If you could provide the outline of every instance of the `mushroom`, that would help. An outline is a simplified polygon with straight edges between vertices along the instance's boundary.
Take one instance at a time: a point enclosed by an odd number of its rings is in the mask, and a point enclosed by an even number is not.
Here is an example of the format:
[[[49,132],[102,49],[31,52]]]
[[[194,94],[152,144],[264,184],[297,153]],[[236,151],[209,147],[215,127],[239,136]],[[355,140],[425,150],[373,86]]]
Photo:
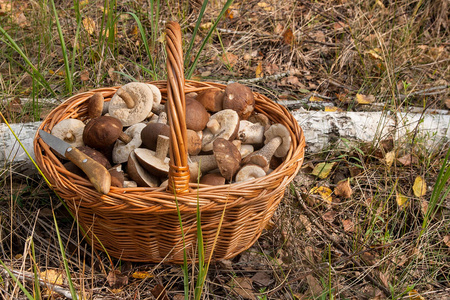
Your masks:
[[[90,121],[85,127],[83,133],[83,139],[86,145],[98,149],[104,149],[111,145],[118,139],[119,139],[125,143],[129,143],[131,139],[128,135],[121,131],[123,127],[120,120],[116,118],[109,116],[102,116],[97,118]]]
[[[138,187],[137,183],[134,181],[125,180],[123,183],[123,187],[126,188],[134,188]]]
[[[190,129],[196,131],[200,131],[204,129],[209,120],[209,115],[204,106],[199,102],[193,98],[189,97],[186,97],[186,115],[185,113],[186,121],[186,125],[187,129]]]
[[[253,123],[249,121],[245,120],[241,120],[240,122],[238,134],[238,138],[245,144],[249,144],[262,145],[264,140],[264,135],[265,127],[258,123]]]
[[[268,129],[269,128],[271,124],[269,118],[265,115],[261,113],[255,113],[257,114],[252,114],[247,120],[253,123],[258,123],[262,125],[266,129]]]
[[[131,142],[125,143],[120,140],[116,140],[112,154],[112,159],[114,163],[123,163],[127,161],[130,153],[136,148],[140,147],[142,143],[141,136],[141,132],[147,125],[143,123],[138,123],[133,125],[126,129],[124,133],[130,137],[131,137]]]
[[[198,134],[194,131],[189,129],[187,129],[187,138],[188,154],[194,156],[199,154],[202,148],[202,141]]]
[[[101,116],[103,114],[104,98],[102,93],[98,92],[96,92],[89,98],[87,107],[88,115],[90,119],[94,119]]]
[[[114,117],[120,120],[125,127],[141,122],[150,115],[153,103],[153,93],[148,84],[136,82],[131,82],[119,88],[112,98],[109,105],[109,114]]]
[[[249,155],[254,152],[254,148],[253,145],[249,144],[242,144],[239,150],[240,152],[242,160],[243,159]]]
[[[273,124],[265,133],[265,143],[266,143],[264,147],[248,156],[244,161],[246,163],[250,163],[258,165],[262,167],[266,172],[268,171],[270,162],[273,155],[277,157],[284,157],[289,150],[291,143],[291,139],[289,130],[285,126],[281,124]]]
[[[127,172],[130,178],[137,183],[138,186],[145,187],[157,187],[159,183],[159,179],[156,177],[147,172],[139,163],[135,154],[133,150],[129,156],[127,164]]]
[[[122,170],[121,169],[121,165],[118,165],[108,170],[111,176],[111,186],[122,188],[123,187],[124,179],[124,175]]]
[[[217,112],[223,109],[223,102],[224,94],[225,94],[223,90],[218,88],[210,88],[199,93],[196,99],[198,101],[204,106],[207,111],[213,112]]]
[[[224,177],[217,173],[208,173],[210,174],[206,174],[200,178],[200,184],[215,185],[223,185],[226,183],[226,179]]]
[[[159,135],[169,136],[170,132],[170,126],[165,123],[165,119],[166,113],[161,113],[157,121],[158,122],[150,122],[145,126],[141,132],[142,145],[146,148],[155,151],[157,143],[157,139]]]
[[[213,147],[213,143],[215,139],[219,138],[223,138],[227,140],[234,140],[238,132],[239,126],[239,118],[238,114],[234,111],[230,109],[225,109],[218,112],[211,116],[206,126],[206,128],[203,132],[202,147],[202,151],[207,152],[211,151]]]
[[[169,149],[170,143],[169,137],[161,135],[159,135],[158,138],[156,151],[151,150],[143,148],[135,148],[134,152],[138,160],[142,167],[152,174],[156,176],[163,177],[167,177],[169,170],[169,162],[170,160],[167,155]]]
[[[74,147],[84,146],[85,144],[83,140],[83,132],[85,125],[81,120],[75,119],[65,119],[54,125],[51,131],[51,134],[61,139],[70,144]]]
[[[247,119],[254,110],[255,102],[254,96],[250,88],[246,86],[239,83],[232,83],[227,85],[225,89],[225,93],[223,101],[223,109],[231,109],[235,110],[238,114],[240,119],[243,120]]]
[[[237,183],[254,179],[262,177],[266,175],[266,173],[263,168],[260,167],[260,166],[249,164],[250,165],[246,165],[240,169],[236,175],[235,179]]]
[[[159,115],[160,113],[165,111],[165,105],[163,104],[161,104],[162,96],[160,91],[158,87],[152,84],[147,84],[147,85],[151,90],[153,94],[153,103],[151,111],[156,114]]]
[[[207,172],[212,170],[218,168],[221,174],[225,179],[230,181],[236,172],[240,168],[241,157],[240,153],[236,146],[231,142],[223,138],[219,138],[214,141],[213,145],[213,149],[214,155],[191,156],[191,160],[198,163],[201,173]]]

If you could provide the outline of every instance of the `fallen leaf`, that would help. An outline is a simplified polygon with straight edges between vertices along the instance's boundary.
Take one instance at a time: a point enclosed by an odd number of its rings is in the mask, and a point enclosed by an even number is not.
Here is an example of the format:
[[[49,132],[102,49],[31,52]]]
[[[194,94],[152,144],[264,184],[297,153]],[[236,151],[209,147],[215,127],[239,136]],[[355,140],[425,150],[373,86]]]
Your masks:
[[[39,273],[41,274],[39,275],[40,279],[47,282],[48,283],[56,285],[62,285],[64,282],[64,274],[62,271],[53,269],[49,269]]]
[[[342,109],[338,108],[340,107],[332,106],[325,106],[324,109],[325,112],[342,112]]]
[[[326,163],[327,162],[323,162],[318,164],[314,167],[314,168],[311,174],[316,176],[320,178],[320,179],[324,179],[329,176],[330,173],[336,162]]]
[[[26,17],[23,12],[18,12],[20,13],[16,13],[13,17],[13,21],[22,28],[27,27],[25,26],[30,26],[31,24]]]
[[[262,78],[263,76],[263,71],[262,62],[260,61],[257,66],[256,68],[255,75],[256,78]]]
[[[273,11],[274,9],[275,8],[271,5],[267,3],[263,2],[259,2],[257,5],[262,8],[266,11]]]
[[[309,99],[310,102],[320,102],[325,101],[321,98],[316,96],[311,96]]]
[[[375,97],[373,95],[369,95],[357,94],[356,97],[357,102],[360,104],[365,105],[373,103],[375,101]]]
[[[12,4],[8,2],[4,3],[1,3],[0,1],[0,16],[7,15],[5,14],[12,11]]]
[[[323,200],[328,202],[330,203],[332,202],[332,198],[331,193],[332,195],[332,191],[330,188],[322,186],[318,187],[315,187],[311,189],[310,193],[313,194],[319,194],[322,198]]]
[[[322,218],[323,219],[328,222],[331,223],[333,222],[337,214],[335,211],[329,211],[325,213],[321,216]]]
[[[244,299],[254,300],[256,298],[253,294],[252,280],[250,278],[244,277],[233,277],[228,284],[232,289],[232,290]]]
[[[351,100],[349,99],[348,94],[344,93],[336,93],[336,96],[339,101],[343,103],[350,103]]]
[[[348,199],[351,198],[353,192],[348,178],[345,180],[343,180],[339,182],[334,190],[335,195],[341,197]]]
[[[318,296],[322,294],[323,289],[320,283],[320,281],[311,275],[307,275],[306,277],[308,285],[313,296]]]
[[[348,25],[342,22],[335,22],[333,25],[334,30],[337,31],[341,30],[348,26]]]
[[[380,50],[379,48],[375,48],[375,49],[370,50],[365,53],[369,54],[373,59],[383,60],[383,58],[378,54]]]
[[[445,235],[447,236],[444,236],[443,240],[444,242],[447,246],[448,247],[450,248],[450,235]]]
[[[88,81],[89,79],[89,74],[88,70],[85,70],[80,73],[80,77],[81,81]]]
[[[294,36],[292,31],[293,30],[289,28],[285,30],[283,34],[283,39],[284,43],[289,44],[287,45],[291,45],[292,44],[294,40]]]
[[[421,176],[417,176],[414,182],[413,189],[414,195],[417,197],[421,197],[425,195],[426,194],[426,190],[427,188],[426,183]]]
[[[385,159],[385,163],[388,167],[389,168],[391,167],[395,158],[396,154],[395,150],[391,151],[387,153],[386,152]]]
[[[416,164],[418,163],[418,159],[414,156],[410,154],[407,154],[397,159],[397,161],[401,163],[402,165],[406,166],[410,166],[412,164]]]
[[[304,215],[299,215],[299,219],[301,223],[305,229],[307,233],[310,233],[312,229],[312,226],[308,218]]]
[[[344,226],[344,231],[347,232],[351,233],[354,232],[354,223],[349,219],[344,219],[346,220],[342,220],[343,228]]]
[[[154,296],[156,300],[170,300],[170,299],[167,294],[165,287],[160,284],[157,284],[151,291],[152,295]]]
[[[93,18],[87,17],[83,19],[82,22],[84,28],[91,36],[95,31],[96,25],[94,20],[92,19]]]
[[[409,291],[408,295],[410,300],[425,300],[425,298],[420,295],[417,291],[413,289],[414,290]]]
[[[238,60],[238,56],[230,52],[227,52],[222,55],[222,58],[224,62],[232,67],[236,64]]]
[[[213,24],[212,22],[208,22],[200,24],[200,28],[204,30],[207,30],[211,28]]]
[[[21,254],[17,254],[13,257],[18,260],[22,258],[24,256]]]
[[[252,282],[253,282],[262,287],[266,287],[273,283],[274,281],[273,277],[268,274],[267,272],[259,271],[251,278]]]
[[[450,98],[447,98],[445,101],[445,106],[448,108],[446,109],[450,109]]]
[[[119,270],[111,270],[108,274],[106,279],[108,282],[109,286],[116,289],[122,287],[127,284],[128,284],[128,276],[124,275],[123,276]]]
[[[132,274],[132,277],[136,279],[141,279],[152,278],[155,276],[151,273],[146,271],[137,271]]]
[[[398,192],[397,191],[396,197],[396,201],[400,209],[403,209],[408,203],[408,197],[407,197],[404,195]]]
[[[81,0],[78,5],[79,5],[79,8],[80,10],[84,8],[89,2],[88,0]]]

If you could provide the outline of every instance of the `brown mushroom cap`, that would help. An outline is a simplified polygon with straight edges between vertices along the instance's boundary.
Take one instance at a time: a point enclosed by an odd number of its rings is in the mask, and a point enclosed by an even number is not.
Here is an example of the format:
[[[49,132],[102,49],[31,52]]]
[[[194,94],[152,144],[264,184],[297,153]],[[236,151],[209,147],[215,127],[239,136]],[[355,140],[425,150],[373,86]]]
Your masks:
[[[213,148],[214,156],[217,162],[217,165],[219,169],[221,174],[226,180],[231,181],[234,175],[240,167],[241,158],[241,154],[237,148],[232,142],[222,138],[217,138],[213,144]]]
[[[199,93],[196,99],[198,101],[204,106],[207,111],[213,112],[217,112],[223,109],[223,99],[225,94],[223,90],[218,88],[212,88],[203,91]]]
[[[116,118],[109,116],[102,116],[97,118],[90,121],[85,127],[83,133],[83,139],[86,145],[98,149],[102,149],[106,148],[112,144],[120,137],[126,136],[122,131],[122,124],[120,120]]]
[[[226,183],[226,179],[221,175],[217,173],[211,173],[203,175],[200,180],[200,184],[215,185],[223,185]]]
[[[143,187],[157,187],[159,184],[159,179],[156,177],[147,172],[139,163],[134,151],[132,151],[129,156],[129,158],[127,164],[127,172],[130,178],[137,183],[138,186]]]
[[[201,103],[194,99],[190,97],[186,97],[186,125],[187,129],[190,129],[196,131],[200,131],[204,129],[206,125],[209,120],[209,115],[205,108]]]
[[[250,88],[246,86],[239,83],[232,83],[227,85],[225,89],[225,95],[223,101],[223,109],[231,109],[235,110],[238,114],[241,120],[247,119],[254,110],[255,102],[254,96]]]
[[[104,98],[102,93],[98,92],[96,92],[89,98],[88,103],[87,109],[90,120],[101,116],[103,111],[104,102]]]
[[[223,138],[229,140],[233,140],[237,135],[239,127],[239,117],[237,113],[233,110],[229,109],[225,109],[218,112],[211,116],[206,128],[203,132],[202,147],[202,151],[207,152],[211,151],[213,148],[213,143],[215,139],[219,138]]]
[[[157,139],[159,135],[169,136],[170,132],[170,128],[169,125],[162,123],[147,123],[147,125],[145,126],[141,132],[142,146],[148,149],[155,151],[157,143]]]
[[[188,150],[188,154],[194,156],[199,154],[202,148],[202,141],[199,136],[195,131],[188,129],[187,132],[187,140]]]
[[[111,176],[111,186],[122,188],[123,186],[124,180],[124,176],[123,172],[116,169],[116,168],[112,168],[108,170]]]

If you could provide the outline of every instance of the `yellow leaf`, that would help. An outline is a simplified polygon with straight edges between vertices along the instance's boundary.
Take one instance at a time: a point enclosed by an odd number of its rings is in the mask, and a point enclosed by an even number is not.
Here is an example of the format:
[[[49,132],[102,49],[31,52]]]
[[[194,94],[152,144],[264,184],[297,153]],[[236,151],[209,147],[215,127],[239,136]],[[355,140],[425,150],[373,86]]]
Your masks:
[[[273,11],[274,7],[269,4],[264,2],[259,2],[257,5],[266,11]]]
[[[322,98],[315,96],[311,96],[309,99],[309,101],[314,102],[322,102],[323,100]]]
[[[372,50],[365,52],[368,54],[372,57],[372,58],[380,60],[383,60],[383,58],[379,55],[377,51],[376,50],[378,49],[372,49]]]
[[[338,112],[342,111],[341,109],[335,106],[325,106],[324,111],[327,112]]]
[[[414,195],[417,197],[421,197],[425,195],[426,194],[426,190],[427,188],[426,183],[421,176],[417,176],[414,183],[413,188]]]
[[[204,30],[210,29],[212,26],[213,25],[212,22],[208,22],[200,24],[200,28]]]
[[[407,197],[404,195],[398,192],[397,191],[396,197],[396,201],[397,203],[401,210],[402,209],[408,204],[408,197]]]
[[[324,163],[320,163],[315,166],[311,174],[316,176],[320,178],[320,179],[324,179],[329,176],[330,173],[336,162],[328,163],[322,162]]]
[[[262,78],[263,76],[263,72],[262,63],[261,60],[258,64],[257,68],[256,66],[256,70],[255,74],[256,78]]]
[[[50,269],[39,273],[41,274],[38,276],[44,281],[45,281],[51,284],[62,285],[64,282],[63,273],[64,272],[53,269]]]
[[[322,186],[318,187],[315,187],[311,189],[310,193],[313,194],[319,194],[322,198],[324,200],[330,203],[332,202],[332,198],[331,193],[332,195],[332,191],[330,188]]]
[[[96,25],[93,19],[89,17],[87,17],[83,19],[82,22],[84,28],[91,36],[94,32],[96,27]]]
[[[83,9],[89,2],[88,0],[83,0],[79,2],[79,9]]]
[[[387,153],[386,152],[385,158],[385,162],[389,169],[392,165],[396,155],[395,150],[394,150],[392,151],[391,151]]]
[[[373,95],[369,95],[357,94],[356,97],[357,102],[360,104],[370,104],[375,101],[375,97]]]
[[[409,291],[409,299],[412,300],[425,300],[425,298],[420,295],[416,290],[413,290]]]
[[[133,278],[140,279],[152,278],[155,276],[149,272],[145,271],[137,271],[132,274],[132,276]]]

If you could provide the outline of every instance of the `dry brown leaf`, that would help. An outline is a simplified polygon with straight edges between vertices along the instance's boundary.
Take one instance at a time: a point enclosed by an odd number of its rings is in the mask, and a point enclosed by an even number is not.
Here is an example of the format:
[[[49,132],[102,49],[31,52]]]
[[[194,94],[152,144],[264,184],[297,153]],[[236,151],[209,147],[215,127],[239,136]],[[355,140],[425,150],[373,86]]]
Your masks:
[[[342,220],[343,228],[344,226],[344,231],[347,232],[351,233],[354,232],[354,223],[349,219],[344,219],[346,220]]]
[[[370,50],[365,53],[369,54],[373,59],[383,60],[383,58],[378,54],[381,50],[379,48],[375,48],[375,49]]]
[[[344,23],[339,21],[340,22],[335,22],[333,25],[333,27],[335,31],[343,30],[344,28],[348,26],[348,25]]]
[[[260,61],[257,66],[256,68],[255,75],[256,78],[262,78],[263,76],[263,71],[262,62]]]
[[[11,12],[12,10],[12,5],[10,1],[6,2],[0,1],[0,16],[6,15],[6,14]]]
[[[348,178],[345,180],[343,180],[339,182],[334,190],[335,195],[340,197],[347,198],[345,199],[351,198],[353,192]]]
[[[320,283],[320,281],[311,275],[307,275],[307,277],[306,277],[308,285],[313,296],[318,296],[322,294],[323,289]]]
[[[80,73],[80,77],[81,81],[88,81],[89,79],[89,74],[88,70],[85,70]]]
[[[337,214],[335,211],[329,211],[325,213],[321,216],[322,218],[323,219],[328,222],[331,223],[333,222]]]
[[[31,25],[31,24],[26,17],[23,12],[19,12],[19,13],[14,14],[13,18],[12,18],[14,22],[22,28],[26,27]]]
[[[357,94],[356,97],[357,102],[360,104],[365,105],[373,103],[375,101],[375,97],[373,95],[369,95]]]
[[[106,279],[111,288],[118,288],[122,287],[127,284],[128,284],[128,276],[122,275],[120,271],[118,270],[111,270],[108,274]]]
[[[444,242],[447,246],[448,247],[450,248],[450,235],[445,235],[447,236],[444,236],[443,240]]]
[[[262,287],[266,287],[273,283],[274,281],[273,277],[268,273],[267,272],[259,271],[250,279],[255,283]]]
[[[230,52],[227,52],[222,55],[222,58],[224,62],[232,67],[236,64],[238,60],[238,56]]]
[[[118,74],[116,73],[114,68],[112,67],[108,69],[108,74],[110,78],[113,83],[117,82],[118,78]]]
[[[264,9],[264,10],[269,12],[274,10],[274,7],[272,5],[265,2],[260,2],[257,4],[260,8]]]
[[[406,205],[407,207],[408,201],[408,197],[407,197],[404,195],[398,192],[397,191],[396,197],[396,201],[400,209],[403,209]]]
[[[311,174],[316,176],[320,178],[320,179],[324,179],[329,176],[330,173],[333,167],[335,166],[336,162],[327,163],[323,162],[324,163],[320,163],[315,166]]]
[[[393,162],[395,159],[396,153],[394,149],[393,151],[391,151],[387,153],[386,152],[385,159],[385,163],[389,169],[392,166]]]
[[[228,284],[232,289],[235,292],[244,299],[254,300],[255,298],[254,294],[253,293],[252,281],[250,278],[244,277],[234,277]]]
[[[285,44],[291,45],[294,41],[294,36],[291,28],[287,28],[283,33],[283,40]]]
[[[421,197],[425,195],[426,193],[427,188],[425,180],[420,176],[417,176],[414,182],[413,189],[414,195],[417,197]]]
[[[319,194],[323,200],[328,202],[330,203],[332,202],[332,198],[331,193],[332,195],[332,191],[330,188],[323,186],[319,186],[321,187],[315,187],[311,189],[310,193],[313,194]]]
[[[450,109],[450,98],[447,98],[444,103],[446,104],[444,105],[448,108],[446,109]]]
[[[157,284],[151,291],[152,295],[158,300],[170,300],[170,299],[167,294],[165,287],[160,284]]]
[[[401,163],[402,165],[406,166],[410,166],[412,164],[416,164],[418,163],[418,159],[414,156],[410,154],[407,154],[397,159],[397,161]]]
[[[87,32],[91,35],[95,32],[96,25],[94,20],[92,19],[93,18],[87,17],[82,20],[83,27],[86,31]]]
[[[304,215],[299,215],[299,219],[301,223],[305,229],[307,233],[310,233],[312,229],[312,227],[311,223],[308,218]]]

